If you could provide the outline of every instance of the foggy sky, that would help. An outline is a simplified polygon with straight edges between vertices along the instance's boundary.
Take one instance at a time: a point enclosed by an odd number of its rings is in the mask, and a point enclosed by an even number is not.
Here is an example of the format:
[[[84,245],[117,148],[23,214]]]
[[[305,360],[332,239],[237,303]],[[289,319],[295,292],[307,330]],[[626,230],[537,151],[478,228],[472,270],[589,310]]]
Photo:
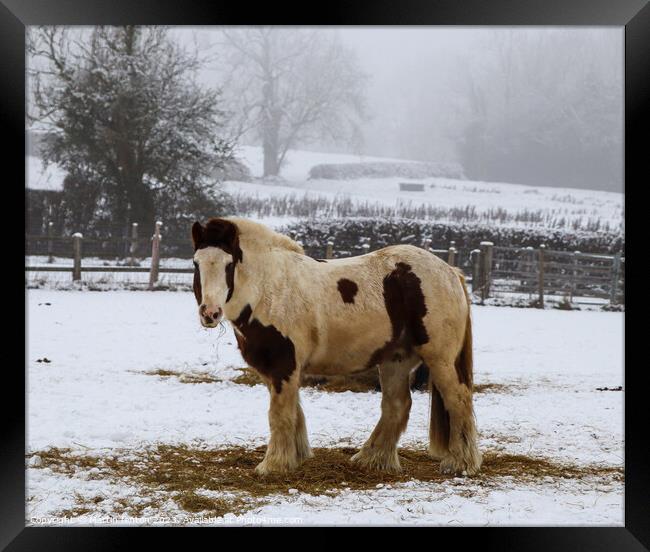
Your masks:
[[[574,116],[575,136],[568,134],[570,142],[558,144],[558,149],[599,138],[612,144],[605,154],[611,158],[608,168],[614,176],[596,187],[622,192],[623,126],[623,27],[579,27],[351,27],[318,27],[325,32],[335,32],[357,57],[361,69],[367,76],[367,119],[362,126],[364,142],[362,154],[427,161],[460,162],[459,144],[468,125],[484,117],[469,103],[473,90],[480,89],[489,108],[484,118],[492,127],[505,122],[520,129],[542,111],[544,98],[557,104],[549,107],[557,111],[558,126]],[[219,59],[219,27],[173,27],[173,37],[190,48],[194,47]],[[505,76],[498,43],[511,36],[515,47],[511,76]],[[216,61],[200,72],[198,79],[203,85],[226,87]],[[350,152],[350,146],[324,141],[320,143],[298,144],[300,148],[325,151]],[[579,187],[590,187],[589,160],[577,161],[572,173],[586,173]],[[514,97],[514,105],[502,105],[503,96]],[[586,105],[584,113],[576,113],[575,105]],[[541,185],[564,185],[552,181]]]
[[[521,112],[535,114],[534,96],[554,96],[558,112],[574,109],[561,104],[569,91],[579,103],[597,101],[598,90],[590,89],[579,73],[597,72],[600,81],[612,86],[615,96],[606,123],[595,122],[588,112],[584,117],[610,138],[617,149],[609,153],[622,168],[623,99],[623,28],[609,27],[592,28],[564,27],[350,27],[323,27],[324,32],[337,32],[344,43],[354,51],[361,69],[368,76],[367,93],[369,119],[363,124],[364,144],[363,154],[431,161],[459,161],[458,142],[461,129],[471,117],[465,102],[473,82],[491,89],[496,101],[510,85],[507,77],[495,70],[495,60],[499,55],[494,46],[496,36],[513,36],[517,49],[521,44],[529,50],[518,52],[521,72],[530,64],[540,64],[540,70],[548,75],[541,91],[539,82],[530,82],[530,91],[520,92],[520,99],[531,95],[530,108],[520,106],[516,124],[523,124]],[[218,28],[202,27],[174,29],[179,39],[187,44],[194,44],[219,56],[214,44]],[[323,143],[300,144],[306,149],[344,152],[350,150],[346,144]],[[198,78],[207,84],[220,86],[218,71],[208,68]],[[621,176],[599,187],[616,191],[622,191],[622,169]],[[492,117],[509,117],[505,111]],[[575,173],[583,169],[576,165]]]

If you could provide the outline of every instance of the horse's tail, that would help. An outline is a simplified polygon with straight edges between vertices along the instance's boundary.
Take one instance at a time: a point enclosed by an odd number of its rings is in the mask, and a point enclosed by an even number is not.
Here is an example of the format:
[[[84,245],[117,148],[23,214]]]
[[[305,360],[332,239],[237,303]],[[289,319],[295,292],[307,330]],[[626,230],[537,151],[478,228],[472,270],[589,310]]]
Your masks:
[[[471,391],[473,387],[473,349],[472,324],[470,311],[471,307],[471,300],[466,285],[463,273],[457,269],[457,270],[464,293],[467,304],[467,318],[465,328],[465,333],[462,348],[456,360],[456,369],[460,382],[465,384]]]
[[[435,457],[442,458],[446,456],[449,450],[450,428],[450,418],[441,394],[433,381],[430,369],[429,374],[429,380],[431,399],[430,424],[429,428],[430,438],[430,453]],[[466,288],[464,276],[460,270],[456,269],[467,303],[467,316],[462,347],[455,361],[455,368],[460,383],[465,383],[471,392],[473,384],[473,361],[472,328],[470,312],[470,298]]]

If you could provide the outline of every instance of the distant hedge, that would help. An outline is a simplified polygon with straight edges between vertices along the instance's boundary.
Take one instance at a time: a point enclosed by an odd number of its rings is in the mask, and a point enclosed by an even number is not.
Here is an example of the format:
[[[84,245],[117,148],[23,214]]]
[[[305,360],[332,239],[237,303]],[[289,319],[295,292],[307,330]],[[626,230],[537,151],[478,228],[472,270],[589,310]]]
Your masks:
[[[564,231],[539,228],[522,228],[492,225],[440,223],[405,219],[367,218],[346,218],[323,220],[307,219],[286,226],[281,231],[302,242],[307,254],[319,258],[325,255],[327,241],[333,239],[336,257],[354,256],[363,253],[363,243],[368,243],[371,251],[389,245],[406,243],[421,246],[425,238],[431,239],[431,247],[445,249],[453,239],[458,249],[470,250],[478,247],[481,241],[492,241],[496,246],[515,247],[537,247],[543,243],[551,250],[580,251],[584,253],[614,253],[624,250],[624,236],[620,233],[610,232]]]
[[[360,163],[326,164],[315,165],[309,172],[309,179],[320,179],[347,180],[365,178],[381,178],[398,177],[410,179],[417,179],[437,177],[460,179],[465,179],[462,166],[456,163],[431,163],[409,162],[362,162]]]
[[[253,180],[249,168],[242,162],[236,159],[231,159],[224,164],[223,168],[215,170],[214,175],[218,181],[229,181],[252,182]]]

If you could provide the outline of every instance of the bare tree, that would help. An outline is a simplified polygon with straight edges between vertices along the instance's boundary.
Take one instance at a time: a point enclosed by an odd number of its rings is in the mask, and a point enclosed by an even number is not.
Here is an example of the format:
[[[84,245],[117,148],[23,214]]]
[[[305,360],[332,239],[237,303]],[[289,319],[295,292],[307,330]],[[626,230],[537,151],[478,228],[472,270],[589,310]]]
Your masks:
[[[252,134],[262,142],[264,157],[264,176],[278,175],[288,151],[297,144],[318,140],[347,141],[358,142],[352,146],[358,149],[360,137],[359,124],[364,117],[364,93],[366,78],[358,67],[354,54],[341,43],[337,35],[329,31],[264,27],[223,30],[220,55],[226,66],[225,86],[228,90],[229,105],[238,134]]]
[[[516,182],[538,185],[550,184],[588,188],[616,189],[620,185],[622,172],[622,131],[620,111],[622,96],[622,76],[617,51],[598,29],[579,32],[553,29],[536,32],[509,29],[496,31],[486,36],[482,44],[482,56],[474,56],[468,65],[468,78],[459,96],[465,98],[459,109],[458,140],[459,156],[470,178]]]

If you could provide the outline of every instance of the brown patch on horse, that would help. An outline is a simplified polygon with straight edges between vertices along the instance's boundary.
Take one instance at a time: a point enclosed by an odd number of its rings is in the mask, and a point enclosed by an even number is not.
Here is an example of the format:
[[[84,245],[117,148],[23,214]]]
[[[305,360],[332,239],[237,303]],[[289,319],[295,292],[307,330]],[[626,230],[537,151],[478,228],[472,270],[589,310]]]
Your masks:
[[[231,262],[226,266],[225,270],[226,278],[226,282],[228,289],[226,300],[226,304],[230,300],[234,292],[234,284],[235,262]]]
[[[412,270],[411,266],[402,262],[397,262],[394,270],[383,279],[383,293],[386,309],[391,322],[392,330],[391,338],[380,348],[373,352],[367,366],[373,366],[381,363],[400,347],[409,350],[413,345],[422,345],[430,341],[422,320],[427,313],[427,309],[421,287],[421,280]]]
[[[226,282],[228,289],[226,303],[230,300],[234,292],[234,276],[236,264],[243,261],[243,253],[239,244],[239,231],[236,225],[228,220],[216,218],[210,219],[205,227],[199,222],[195,222],[192,228],[192,237],[195,251],[207,247],[217,247],[232,255],[233,261],[226,266]],[[201,291],[200,274],[197,266],[195,265],[194,281],[193,286],[198,305],[201,303]]]
[[[271,380],[276,392],[280,393],[282,389],[282,381],[288,381],[296,368],[295,353],[294,345],[290,338],[284,336],[272,325],[266,326],[255,319],[251,320],[252,310],[248,304],[233,323],[242,335],[236,334],[238,345],[244,359],[252,367],[265,377]]]
[[[337,281],[337,287],[340,294],[344,303],[354,303],[354,298],[358,290],[358,286],[355,282],[345,278],[343,278]]]
[[[205,226],[201,225],[198,221],[193,224],[192,231],[192,236],[195,251],[207,247],[217,247],[232,255],[234,263],[243,262],[243,253],[239,244],[239,231],[236,225],[230,221],[218,218],[211,218]]]
[[[193,286],[193,290],[197,303],[197,305],[201,305],[202,301],[202,290],[200,278],[200,272],[197,264],[195,261],[194,266]]]

